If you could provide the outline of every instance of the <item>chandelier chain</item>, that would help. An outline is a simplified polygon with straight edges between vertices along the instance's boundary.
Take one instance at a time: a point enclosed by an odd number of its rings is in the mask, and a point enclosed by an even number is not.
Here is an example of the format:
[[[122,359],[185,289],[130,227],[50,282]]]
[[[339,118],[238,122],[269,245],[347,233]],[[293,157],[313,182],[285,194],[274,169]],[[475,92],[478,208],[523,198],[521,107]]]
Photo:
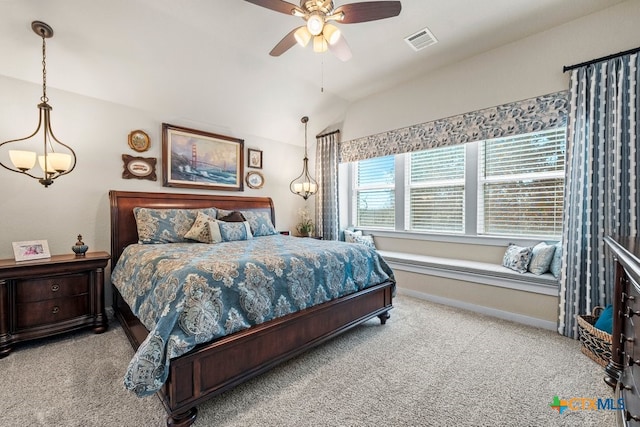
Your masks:
[[[48,102],[48,98],[46,94],[46,50],[45,31],[41,29],[42,41],[42,63],[43,85],[43,94],[41,98],[42,102],[46,103]]]

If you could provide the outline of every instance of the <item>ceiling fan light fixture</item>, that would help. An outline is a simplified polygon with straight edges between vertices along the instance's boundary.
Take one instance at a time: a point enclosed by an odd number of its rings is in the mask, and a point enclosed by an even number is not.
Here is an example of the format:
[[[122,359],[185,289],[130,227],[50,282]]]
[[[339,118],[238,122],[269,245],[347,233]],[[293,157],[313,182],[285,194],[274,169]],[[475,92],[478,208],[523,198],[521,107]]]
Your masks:
[[[323,30],[324,24],[324,20],[322,16],[316,13],[312,13],[309,17],[306,25],[308,30],[313,36],[317,36],[321,34]]]
[[[330,21],[340,21],[344,20],[345,14],[344,16],[344,12],[340,11],[341,12],[334,13],[330,15],[325,16],[325,22]]]
[[[311,33],[308,30],[305,26],[302,26],[297,29],[294,34],[294,37],[296,41],[300,46],[305,47],[307,46],[312,37]]]
[[[323,35],[319,35],[314,37],[313,42],[313,49],[315,53],[322,53],[327,51],[328,49],[328,45],[326,40],[324,36]]]
[[[333,45],[338,42],[341,36],[341,32],[336,26],[329,24],[325,24],[323,32],[324,38],[325,38],[329,45]]]

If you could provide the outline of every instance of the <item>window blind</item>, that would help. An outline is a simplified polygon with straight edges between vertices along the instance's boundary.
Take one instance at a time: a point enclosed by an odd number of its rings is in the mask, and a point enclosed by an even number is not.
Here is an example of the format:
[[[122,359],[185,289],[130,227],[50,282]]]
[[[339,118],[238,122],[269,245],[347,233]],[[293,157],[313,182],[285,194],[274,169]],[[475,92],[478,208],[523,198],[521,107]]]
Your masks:
[[[479,191],[478,232],[484,234],[519,236],[534,236],[551,237],[560,236],[562,231],[562,222],[565,146],[565,128],[485,141],[480,144],[479,155]]]
[[[409,210],[407,219],[408,229],[415,231],[450,232],[464,233],[464,196],[465,164],[465,149],[463,145],[457,145],[411,153],[407,172],[408,181],[406,185],[410,189],[407,193]]]
[[[379,158],[370,159],[358,162],[356,168],[354,188],[355,222],[355,226],[366,227],[395,228],[395,164],[393,155]]]

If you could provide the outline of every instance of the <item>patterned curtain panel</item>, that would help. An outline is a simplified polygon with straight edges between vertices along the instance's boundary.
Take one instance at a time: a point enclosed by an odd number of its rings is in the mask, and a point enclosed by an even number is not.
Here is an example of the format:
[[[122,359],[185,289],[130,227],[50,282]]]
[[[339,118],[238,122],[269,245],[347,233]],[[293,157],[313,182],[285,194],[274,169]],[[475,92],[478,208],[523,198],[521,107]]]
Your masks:
[[[623,56],[574,69],[571,74],[566,173],[563,230],[563,263],[561,276],[558,332],[573,338],[578,338],[577,315],[589,314],[596,305],[604,306],[611,302],[614,276],[613,263],[605,249],[603,238],[607,235],[638,237],[638,186],[640,162],[637,145],[640,128],[637,105],[640,93],[638,82],[640,67],[638,54]]]
[[[326,135],[320,136],[317,140],[316,163],[316,177],[319,188],[316,197],[316,232],[323,237],[324,240],[338,240],[339,236],[338,176],[339,132],[337,131]]]
[[[528,133],[565,126],[568,106],[568,90],[550,94],[433,121],[344,142],[340,146],[340,162],[352,162],[366,159],[453,145],[488,139]]]

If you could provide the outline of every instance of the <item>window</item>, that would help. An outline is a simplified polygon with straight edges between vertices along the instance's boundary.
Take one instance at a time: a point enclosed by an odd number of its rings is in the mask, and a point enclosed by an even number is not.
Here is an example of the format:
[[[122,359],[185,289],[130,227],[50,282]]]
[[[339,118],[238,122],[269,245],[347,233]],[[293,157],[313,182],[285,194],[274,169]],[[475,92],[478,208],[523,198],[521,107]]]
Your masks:
[[[357,162],[354,186],[355,225],[361,227],[395,228],[395,170],[394,155]]]
[[[564,175],[565,129],[555,130],[484,141],[479,144],[479,170],[478,233],[483,234],[515,236],[559,236],[562,231],[562,218]]]
[[[495,139],[354,162],[352,196],[352,223],[359,227],[385,229],[401,232],[452,234],[472,237],[487,236],[559,239],[562,232],[562,222],[566,128],[560,128],[535,133]]]
[[[408,154],[409,158],[407,175],[407,211],[408,217],[406,221],[409,230],[422,231],[464,233],[464,200],[465,178],[465,147],[461,145],[421,151]]]

